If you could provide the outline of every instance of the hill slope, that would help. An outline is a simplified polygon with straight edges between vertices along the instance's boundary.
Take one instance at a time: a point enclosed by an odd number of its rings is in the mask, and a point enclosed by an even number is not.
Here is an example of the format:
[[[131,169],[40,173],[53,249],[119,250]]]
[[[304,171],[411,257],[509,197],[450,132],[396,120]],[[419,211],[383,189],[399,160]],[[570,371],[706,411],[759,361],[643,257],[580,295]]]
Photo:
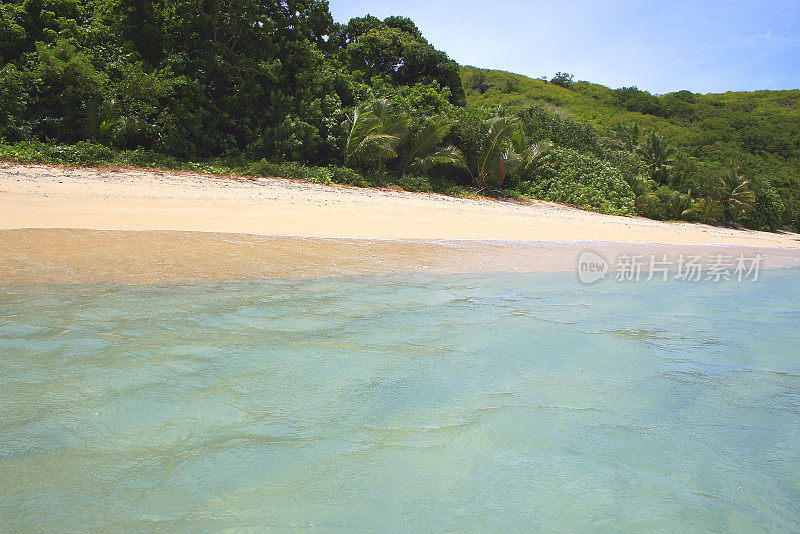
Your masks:
[[[501,71],[462,66],[461,75],[469,106],[501,107],[511,111],[531,106],[539,106],[560,116],[591,125],[602,135],[610,135],[614,127],[637,124],[643,132],[655,130],[687,157],[686,163],[697,172],[722,172],[723,166],[736,165],[749,177],[767,179],[774,184],[784,203],[793,213],[789,220],[797,222],[800,199],[800,90],[741,92],[729,92],[722,94],[700,94],[684,91],[662,95],[653,95],[635,88],[615,89],[583,81],[568,84],[568,88],[547,81]]]
[[[542,80],[502,71],[463,66],[460,71],[468,102],[472,106],[503,106],[513,110],[536,104],[552,112],[588,123],[602,130],[620,124],[637,123],[641,126],[658,129],[666,135],[674,135],[676,143],[687,146],[719,141],[737,144],[744,151],[774,153],[787,158],[800,158],[800,89],[779,91],[729,92],[722,94],[700,94],[684,91],[657,96],[632,88],[614,90],[604,86],[583,81],[576,82],[567,88]],[[703,137],[702,132],[712,130],[716,133],[713,137]],[[482,93],[478,84],[491,86]]]

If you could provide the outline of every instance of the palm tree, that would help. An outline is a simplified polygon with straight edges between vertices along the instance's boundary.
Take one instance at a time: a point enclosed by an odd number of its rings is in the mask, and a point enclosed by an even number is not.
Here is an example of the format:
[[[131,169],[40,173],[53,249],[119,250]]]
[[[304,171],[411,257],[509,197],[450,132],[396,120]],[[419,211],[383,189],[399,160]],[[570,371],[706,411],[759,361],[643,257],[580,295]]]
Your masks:
[[[688,194],[683,194],[677,191],[671,191],[669,195],[664,200],[664,210],[667,219],[679,220],[685,217],[685,213],[692,206],[692,197]]]
[[[378,99],[370,105],[370,109],[375,116],[380,122],[380,129],[383,134],[393,135],[401,140],[406,136],[412,120],[408,114],[400,112],[386,99]]]
[[[674,161],[671,156],[675,153],[675,149],[667,145],[663,138],[659,136],[656,132],[651,132],[639,146],[636,150],[650,171],[652,179],[662,184],[666,184],[667,180],[667,172]]]
[[[554,145],[549,141],[542,141],[530,144],[522,128],[518,128],[511,139],[511,147],[514,153],[519,156],[519,161],[514,172],[523,179],[531,179],[544,162],[544,157],[549,153]]]
[[[694,202],[688,209],[683,212],[683,216],[697,216],[702,222],[707,224],[718,220],[722,212],[722,206],[720,202],[709,197],[705,197]]]
[[[383,101],[379,101],[373,104],[360,104],[354,109],[344,150],[344,165],[349,166],[354,163],[371,163],[397,156],[394,147],[400,139],[399,132],[387,133],[387,128],[391,130],[399,125],[391,117],[387,107]]]
[[[138,131],[140,125],[136,120],[122,115],[117,101],[111,98],[101,100],[87,99],[83,102],[84,114],[84,121],[83,126],[85,137],[104,143],[110,143],[116,136],[134,134]]]
[[[639,125],[636,122],[631,125],[618,125],[613,128],[616,139],[616,146],[620,149],[631,153],[635,153],[639,144],[641,137],[641,133]]]
[[[494,107],[494,112],[495,116],[500,117],[505,117],[509,115],[509,109],[506,105],[502,104],[499,104]]]
[[[652,182],[647,176],[639,174],[631,177],[627,182],[631,188],[635,198],[634,202],[637,212],[641,213],[645,208],[648,202],[656,204],[660,201],[658,195],[653,192],[653,187]]]
[[[726,221],[733,222],[737,222],[745,213],[754,209],[752,204],[756,199],[756,195],[749,187],[750,181],[740,175],[738,168],[731,166],[722,180],[722,192],[720,198],[720,202],[723,209],[723,215]]]
[[[652,182],[649,178],[644,175],[639,174],[633,176],[627,181],[631,189],[635,196],[640,196],[652,193],[651,192],[653,191]]]
[[[426,121],[422,128],[411,141],[407,154],[404,155],[402,164],[399,168],[399,173],[401,177],[411,168],[418,168],[426,171],[435,164],[451,164],[459,166],[466,166],[464,156],[458,148],[450,145],[442,147],[442,142],[452,127],[452,123],[443,117],[435,117]]]
[[[471,162],[468,168],[478,186],[484,187],[488,184],[502,186],[508,172],[514,169],[520,162],[520,157],[513,150],[512,138],[520,127],[518,122],[514,119],[503,117],[496,117],[485,122],[479,141],[479,149],[475,160]]]

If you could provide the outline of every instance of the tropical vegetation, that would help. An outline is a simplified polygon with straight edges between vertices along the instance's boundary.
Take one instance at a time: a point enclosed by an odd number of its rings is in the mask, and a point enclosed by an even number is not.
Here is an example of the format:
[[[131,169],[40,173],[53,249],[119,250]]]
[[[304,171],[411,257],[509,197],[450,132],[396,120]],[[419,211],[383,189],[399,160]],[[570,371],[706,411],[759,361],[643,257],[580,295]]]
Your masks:
[[[0,159],[83,165],[115,164],[271,175],[361,186],[394,186],[412,190],[545,199],[607,213],[741,226],[765,230],[800,229],[800,90],[704,95],[684,91],[657,96],[633,87],[614,89],[578,80],[566,71],[535,79],[508,73],[460,66],[426,40],[412,20],[401,17],[357,17],[342,25],[333,21],[326,0],[271,1],[119,0],[19,0],[0,2]]]

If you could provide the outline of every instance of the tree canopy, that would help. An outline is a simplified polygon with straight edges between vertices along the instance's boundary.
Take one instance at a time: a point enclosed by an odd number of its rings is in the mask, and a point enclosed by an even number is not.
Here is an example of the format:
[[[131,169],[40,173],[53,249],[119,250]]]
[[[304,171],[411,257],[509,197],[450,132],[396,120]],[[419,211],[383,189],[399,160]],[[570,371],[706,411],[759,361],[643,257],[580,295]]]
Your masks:
[[[0,3],[0,53],[6,65],[0,72],[1,134],[8,142],[31,137],[69,142],[79,142],[87,131],[88,111],[113,98],[121,115],[136,121],[138,130],[112,139],[118,146],[142,146],[185,157],[204,157],[244,154],[252,158],[286,158],[321,162],[334,161],[340,152],[347,110],[372,93],[377,85],[384,92],[418,84],[434,84],[453,103],[464,104],[458,65],[428,43],[410,20],[392,16],[384,21],[372,18],[355,19],[345,26],[334,23],[325,0],[264,1],[242,0],[215,1],[173,0],[26,0]]]

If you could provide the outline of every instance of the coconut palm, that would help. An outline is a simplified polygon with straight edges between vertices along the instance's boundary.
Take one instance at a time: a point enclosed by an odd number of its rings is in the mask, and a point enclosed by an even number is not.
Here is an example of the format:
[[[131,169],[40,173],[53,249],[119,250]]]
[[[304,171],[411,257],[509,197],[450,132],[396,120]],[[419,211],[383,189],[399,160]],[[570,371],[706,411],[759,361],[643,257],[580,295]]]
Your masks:
[[[654,193],[653,183],[647,176],[639,174],[633,176],[629,179],[627,181],[635,197],[634,204],[638,213],[646,209],[646,206],[650,204],[658,204],[660,200],[657,194]]]
[[[387,127],[399,126],[391,118],[382,101],[374,104],[361,104],[354,109],[352,117],[349,121],[349,131],[345,145],[343,162],[345,166],[350,166],[355,163],[362,163],[366,164],[384,160],[396,156],[394,148],[400,138],[396,133],[387,133]]]
[[[688,209],[683,212],[683,215],[689,217],[696,217],[702,222],[707,224],[718,220],[722,213],[722,206],[720,202],[709,197],[704,197],[694,202]]]
[[[494,107],[494,112],[495,116],[500,117],[505,117],[509,115],[510,114],[510,110],[509,109],[506,105],[503,104],[499,104]]]
[[[653,188],[652,181],[647,176],[640,174],[631,177],[627,182],[635,196],[637,197],[648,194],[652,194]]]
[[[384,134],[392,135],[401,140],[407,136],[411,121],[411,117],[407,114],[399,111],[386,99],[378,99],[371,104],[369,108],[380,122],[380,131]]]
[[[651,132],[637,148],[637,152],[645,163],[650,172],[652,179],[662,184],[666,184],[667,180],[667,172],[674,161],[671,156],[676,152],[674,148],[667,145],[663,138],[654,132]]]
[[[664,203],[664,211],[667,219],[679,220],[685,217],[685,213],[692,206],[692,197],[688,194],[683,194],[677,191],[671,191],[670,194],[663,199]]]
[[[484,187],[489,184],[502,186],[508,172],[512,171],[520,161],[519,155],[514,152],[512,140],[514,135],[520,127],[518,122],[514,119],[505,117],[496,117],[485,122],[479,138],[479,149],[475,158],[468,167],[477,186]]]
[[[515,154],[519,157],[519,162],[516,166],[515,173],[523,179],[529,179],[533,177],[544,162],[545,156],[549,153],[554,145],[549,141],[541,141],[537,143],[529,143],[524,131],[522,128],[518,128],[511,138],[511,148]]]
[[[398,172],[401,177],[410,169],[419,169],[426,171],[435,164],[451,164],[459,166],[466,166],[464,157],[459,149],[451,145],[441,146],[445,137],[452,127],[452,123],[443,117],[435,117],[426,121],[420,130],[413,138],[407,152],[402,158],[402,163]]]
[[[115,137],[135,134],[139,129],[139,123],[134,119],[122,115],[117,101],[111,98],[101,100],[87,99],[83,102],[84,116],[83,128],[86,137],[104,143],[112,142]]]
[[[753,209],[753,203],[756,199],[756,195],[750,188],[750,181],[740,175],[738,167],[730,167],[722,180],[722,191],[720,197],[720,202],[723,209],[723,215],[726,220],[730,222],[737,222],[744,214]]]

